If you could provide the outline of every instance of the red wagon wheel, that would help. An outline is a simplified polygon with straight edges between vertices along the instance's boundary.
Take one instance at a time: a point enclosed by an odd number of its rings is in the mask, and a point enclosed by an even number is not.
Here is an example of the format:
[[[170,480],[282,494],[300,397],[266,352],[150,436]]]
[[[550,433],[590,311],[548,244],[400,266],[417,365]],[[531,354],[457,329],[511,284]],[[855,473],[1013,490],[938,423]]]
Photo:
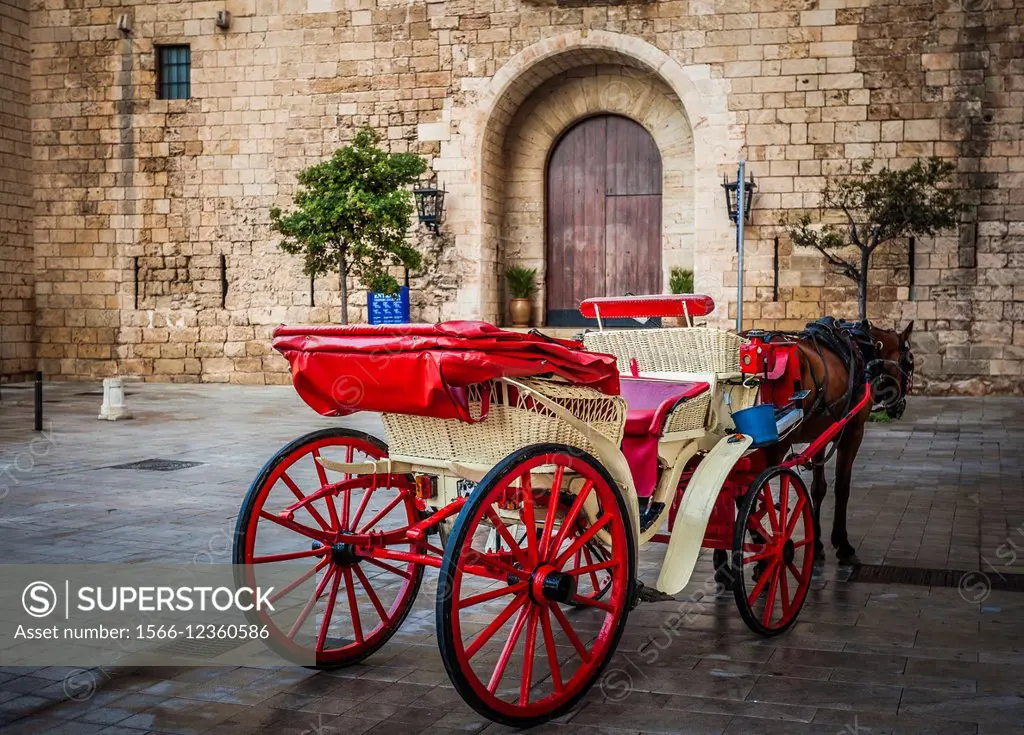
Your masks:
[[[613,655],[634,595],[635,551],[625,503],[607,471],[591,456],[566,445],[544,444],[521,449],[499,462],[479,484],[461,512],[450,535],[439,577],[436,613],[439,646],[448,674],[459,693],[476,711],[493,720],[513,726],[529,726],[561,715],[583,697]],[[513,525],[542,529],[539,534],[523,533],[521,543],[508,530]],[[504,540],[496,550],[488,549],[486,540],[493,528]],[[610,577],[605,585],[598,576],[597,590],[590,579],[592,572]],[[576,562],[577,551],[587,548],[591,559],[581,553],[582,564]],[[602,558],[594,557],[595,547],[605,550]]]
[[[811,500],[804,484],[797,473],[790,469],[775,467],[766,470],[755,481],[741,503],[735,527],[732,565],[734,582],[733,590],[742,618],[752,630],[764,636],[778,635],[788,629],[795,621],[804,603],[811,583],[814,558],[814,527]]]
[[[333,668],[352,664],[375,652],[395,633],[411,609],[422,580],[423,566],[385,562],[360,556],[361,545],[338,543],[339,532],[366,533],[401,529],[419,520],[411,481],[399,474],[384,482],[353,481],[345,474],[326,469],[317,461],[317,457],[340,462],[356,462],[387,457],[387,445],[366,433],[333,427],[305,435],[284,447],[265,465],[249,489],[236,523],[234,559],[238,584],[255,585],[271,577],[276,590],[270,599],[276,610],[246,613],[254,624],[267,625],[269,646],[287,659],[319,668]],[[313,493],[332,484],[340,486],[337,494],[331,493],[286,512]],[[412,551],[411,547],[400,543],[395,550]]]

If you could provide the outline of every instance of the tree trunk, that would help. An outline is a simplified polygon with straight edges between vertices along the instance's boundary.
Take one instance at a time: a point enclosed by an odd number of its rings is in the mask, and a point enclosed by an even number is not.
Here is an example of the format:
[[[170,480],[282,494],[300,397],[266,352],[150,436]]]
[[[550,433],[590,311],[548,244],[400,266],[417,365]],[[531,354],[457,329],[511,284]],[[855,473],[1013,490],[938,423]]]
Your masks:
[[[349,325],[348,310],[348,297],[347,274],[347,260],[343,251],[339,256],[339,274],[340,296],[340,306],[341,324],[345,325]]]
[[[867,303],[868,279],[870,260],[871,254],[869,250],[861,248],[861,259],[859,276],[858,281],[858,316],[861,321],[867,321]]]

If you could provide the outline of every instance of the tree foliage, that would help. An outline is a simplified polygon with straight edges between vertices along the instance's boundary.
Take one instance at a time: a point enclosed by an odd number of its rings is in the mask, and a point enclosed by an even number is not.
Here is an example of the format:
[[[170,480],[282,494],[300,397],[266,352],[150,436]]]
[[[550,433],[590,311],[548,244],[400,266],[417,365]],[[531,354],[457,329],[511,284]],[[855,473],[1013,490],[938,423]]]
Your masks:
[[[339,271],[342,288],[342,321],[347,322],[347,276],[354,274],[362,285],[371,291],[393,294],[400,285],[388,270],[395,265],[414,270],[421,266],[421,254],[405,240],[415,208],[408,186],[417,180],[425,170],[425,163],[419,156],[408,153],[391,153],[379,147],[377,133],[367,128],[358,132],[351,144],[337,150],[330,159],[303,169],[298,176],[298,188],[293,198],[295,209],[286,213],[275,207],[270,212],[272,229],[284,236],[281,247],[286,253],[304,256],[304,273],[312,277]]]
[[[806,213],[795,223],[784,222],[795,246],[813,248],[820,252],[834,271],[857,283],[860,318],[866,319],[868,273],[871,256],[880,245],[913,236],[933,235],[958,225],[963,207],[960,192],[950,186],[955,169],[954,164],[934,158],[917,161],[907,168],[896,170],[886,167],[872,174],[873,161],[865,161],[854,175],[827,178],[819,219],[824,219],[828,211],[839,212],[844,220],[840,225],[829,223],[815,225],[810,214]],[[843,254],[851,248],[857,249],[859,257],[852,260]]]

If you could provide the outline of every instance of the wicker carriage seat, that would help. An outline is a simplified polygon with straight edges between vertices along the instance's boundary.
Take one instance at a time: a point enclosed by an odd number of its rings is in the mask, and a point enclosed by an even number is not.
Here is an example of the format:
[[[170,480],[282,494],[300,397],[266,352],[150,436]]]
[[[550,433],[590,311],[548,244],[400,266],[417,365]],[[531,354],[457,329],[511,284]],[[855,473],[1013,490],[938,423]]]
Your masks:
[[[649,378],[638,378],[622,376],[620,380],[620,395],[626,399],[628,405],[625,432],[626,436],[653,436],[658,437],[662,434],[667,416],[678,404],[699,396],[708,391],[710,386],[707,382],[682,382]]]

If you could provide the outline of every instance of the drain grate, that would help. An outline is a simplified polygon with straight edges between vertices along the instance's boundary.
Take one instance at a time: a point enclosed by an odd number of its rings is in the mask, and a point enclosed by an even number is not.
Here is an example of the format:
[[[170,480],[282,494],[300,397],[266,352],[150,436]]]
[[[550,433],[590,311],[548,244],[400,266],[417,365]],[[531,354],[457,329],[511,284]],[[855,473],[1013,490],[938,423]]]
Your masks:
[[[1024,592],[1024,574],[1012,574],[1008,573],[934,569],[863,564],[854,568],[847,581],[852,582],[887,584],[904,584],[918,586],[943,587],[955,588],[965,584],[987,581],[987,586],[994,590],[1017,591]]]
[[[212,659],[239,647],[249,641],[236,639],[189,639],[185,638],[161,645],[155,648],[152,652],[157,652],[173,656],[191,657],[206,659]]]
[[[112,466],[111,469],[138,470],[150,471],[171,472],[190,468],[202,465],[204,463],[153,458],[135,462]]]

